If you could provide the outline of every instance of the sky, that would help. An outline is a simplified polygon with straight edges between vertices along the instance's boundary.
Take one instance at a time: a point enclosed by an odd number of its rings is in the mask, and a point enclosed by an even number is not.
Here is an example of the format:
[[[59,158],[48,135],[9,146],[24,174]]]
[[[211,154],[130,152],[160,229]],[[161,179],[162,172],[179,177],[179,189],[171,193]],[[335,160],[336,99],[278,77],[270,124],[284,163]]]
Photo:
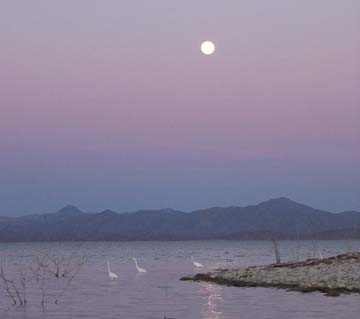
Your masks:
[[[87,211],[98,211],[109,208],[119,211],[170,207],[187,211],[213,206],[250,205],[272,198],[284,196],[315,207],[335,212],[360,209],[360,1],[356,0],[243,0],[230,1],[190,0],[175,1],[161,0],[144,1],[40,0],[29,1],[1,0],[0,5],[0,215],[11,216],[54,211],[67,204],[74,204]],[[214,55],[204,56],[199,49],[204,40],[212,40],[217,47]]]

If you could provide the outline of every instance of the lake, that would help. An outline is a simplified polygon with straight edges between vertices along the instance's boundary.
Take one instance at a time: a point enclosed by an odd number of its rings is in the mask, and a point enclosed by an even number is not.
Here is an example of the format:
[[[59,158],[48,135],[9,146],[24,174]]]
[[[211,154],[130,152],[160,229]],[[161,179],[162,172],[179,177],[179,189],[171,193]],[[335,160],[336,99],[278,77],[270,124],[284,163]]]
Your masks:
[[[13,306],[3,290],[1,291],[0,308],[0,318],[57,318],[61,319],[78,318],[122,318],[126,319],[145,318],[161,319],[166,318],[184,319],[271,318],[337,318],[358,319],[360,314],[360,295],[356,294],[337,297],[327,297],[320,293],[310,293],[306,294],[270,288],[241,288],[220,286],[210,283],[183,282],[178,280],[183,276],[196,273],[192,261],[201,262],[205,267],[200,271],[208,271],[220,268],[234,268],[250,265],[272,263],[274,259],[272,241],[176,241],[172,242],[92,242],[80,243],[76,242],[62,243],[0,243],[0,256],[8,277],[16,276],[20,267],[26,267],[38,254],[51,254],[57,256],[68,256],[72,254],[86,255],[88,259],[71,283],[58,304],[54,304],[51,294],[46,298],[44,307],[38,302],[39,292],[30,285],[27,292],[29,302],[26,306]],[[280,241],[280,253],[283,261],[338,254],[347,251],[360,249],[360,241],[356,240],[347,241]],[[110,261],[112,271],[118,275],[118,280],[110,280],[107,270],[106,260]],[[146,274],[137,273],[132,257],[136,257],[140,266],[147,270]],[[62,279],[54,279],[54,290],[58,284]]]

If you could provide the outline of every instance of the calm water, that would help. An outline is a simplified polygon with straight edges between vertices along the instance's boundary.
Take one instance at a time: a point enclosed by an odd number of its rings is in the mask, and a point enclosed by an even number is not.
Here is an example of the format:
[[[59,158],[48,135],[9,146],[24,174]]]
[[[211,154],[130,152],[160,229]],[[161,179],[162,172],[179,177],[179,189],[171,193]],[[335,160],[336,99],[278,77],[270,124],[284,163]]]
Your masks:
[[[1,291],[0,308],[0,318],[67,318],[124,318],[128,319],[141,318],[163,319],[164,317],[180,319],[186,319],[265,318],[340,318],[360,318],[360,295],[347,295],[336,298],[326,297],[319,293],[304,294],[268,288],[241,288],[225,287],[207,283],[180,282],[179,277],[196,272],[192,266],[191,257],[205,265],[205,271],[220,268],[235,268],[241,266],[274,262],[272,243],[264,241],[189,241],[185,242],[108,242],[86,243],[48,243],[0,244],[0,255],[5,261],[10,273],[16,269],[16,265],[25,264],[36,254],[43,251],[64,255],[74,252],[89,255],[89,260],[71,284],[70,288],[58,304],[49,303],[43,308],[38,304],[29,304],[25,307],[11,306],[6,296]],[[283,260],[311,257],[320,253],[325,256],[337,254],[344,251],[360,249],[360,241],[306,241],[300,242],[292,241],[279,243]],[[109,280],[106,265],[107,258],[111,263],[111,270],[120,276],[118,280],[114,281]],[[147,274],[137,274],[132,258],[136,256],[140,265],[148,270]]]

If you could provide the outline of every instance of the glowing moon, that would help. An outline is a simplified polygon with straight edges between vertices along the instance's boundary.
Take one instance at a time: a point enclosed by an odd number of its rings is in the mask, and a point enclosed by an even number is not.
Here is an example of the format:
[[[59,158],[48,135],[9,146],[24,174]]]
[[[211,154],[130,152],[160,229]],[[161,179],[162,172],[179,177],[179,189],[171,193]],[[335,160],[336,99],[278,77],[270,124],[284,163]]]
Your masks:
[[[214,53],[215,49],[215,44],[213,42],[209,41],[206,41],[201,44],[201,49],[202,53],[206,55],[210,55]]]

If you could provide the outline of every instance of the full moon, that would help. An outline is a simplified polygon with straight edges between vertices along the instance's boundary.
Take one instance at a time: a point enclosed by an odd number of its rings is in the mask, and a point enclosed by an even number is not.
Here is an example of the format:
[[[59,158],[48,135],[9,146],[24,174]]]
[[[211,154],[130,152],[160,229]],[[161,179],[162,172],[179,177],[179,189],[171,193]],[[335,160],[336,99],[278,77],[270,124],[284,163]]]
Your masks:
[[[209,41],[206,41],[201,44],[201,49],[202,53],[206,55],[210,55],[214,53],[215,49],[215,46],[213,42]]]

